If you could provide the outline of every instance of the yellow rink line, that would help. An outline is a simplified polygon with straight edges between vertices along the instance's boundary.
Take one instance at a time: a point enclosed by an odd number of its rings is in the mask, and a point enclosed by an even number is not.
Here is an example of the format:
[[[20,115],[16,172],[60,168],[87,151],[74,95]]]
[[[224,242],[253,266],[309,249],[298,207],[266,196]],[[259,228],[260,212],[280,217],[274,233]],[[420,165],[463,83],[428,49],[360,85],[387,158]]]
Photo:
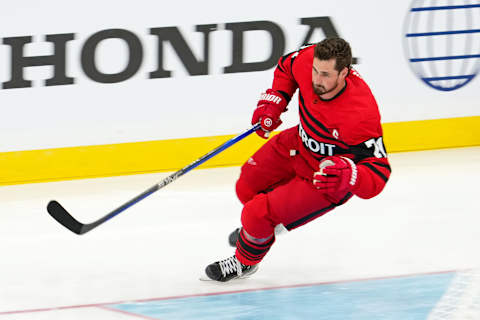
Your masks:
[[[178,139],[90,146],[59,148],[41,150],[6,152],[0,153],[0,185],[4,185],[112,176],[177,170],[185,166],[236,135],[218,136]],[[390,123],[383,123],[384,133],[384,139],[388,152],[396,152],[471,146],[480,145],[480,116]],[[266,141],[253,134],[205,163],[200,167],[205,168],[240,165]]]

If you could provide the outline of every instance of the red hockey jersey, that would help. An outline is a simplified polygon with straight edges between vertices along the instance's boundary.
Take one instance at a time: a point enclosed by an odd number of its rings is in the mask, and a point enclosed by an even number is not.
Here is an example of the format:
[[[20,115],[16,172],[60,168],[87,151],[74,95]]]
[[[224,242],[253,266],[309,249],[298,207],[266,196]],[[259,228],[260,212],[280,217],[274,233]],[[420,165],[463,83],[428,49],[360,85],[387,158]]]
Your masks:
[[[383,141],[383,136],[378,107],[375,99],[368,86],[355,70],[351,69],[346,79],[346,87],[332,99],[324,100],[314,93],[312,83],[312,70],[315,44],[280,57],[276,70],[275,69],[272,89],[281,93],[289,101],[298,88],[300,124],[299,125],[300,153],[307,161],[312,168],[318,168],[319,161],[324,157],[333,155],[349,157],[357,164],[358,173],[357,182],[352,192],[362,198],[371,198],[381,192],[389,178],[391,171]]]

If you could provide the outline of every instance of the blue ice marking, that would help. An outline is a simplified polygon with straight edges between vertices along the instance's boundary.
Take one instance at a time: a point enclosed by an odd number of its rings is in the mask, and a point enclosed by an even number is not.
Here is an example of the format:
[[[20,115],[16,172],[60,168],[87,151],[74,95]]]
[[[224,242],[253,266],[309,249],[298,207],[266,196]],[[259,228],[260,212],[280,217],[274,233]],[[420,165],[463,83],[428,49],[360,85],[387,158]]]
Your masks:
[[[454,276],[453,272],[437,274],[409,276],[397,278],[369,280],[328,284],[310,285],[299,287],[271,289],[234,293],[166,299],[154,301],[123,303],[108,307],[154,319],[168,320],[187,319],[220,319],[224,320],[233,319],[241,320],[264,319],[268,320],[273,319],[364,320],[424,320],[445,292]]]

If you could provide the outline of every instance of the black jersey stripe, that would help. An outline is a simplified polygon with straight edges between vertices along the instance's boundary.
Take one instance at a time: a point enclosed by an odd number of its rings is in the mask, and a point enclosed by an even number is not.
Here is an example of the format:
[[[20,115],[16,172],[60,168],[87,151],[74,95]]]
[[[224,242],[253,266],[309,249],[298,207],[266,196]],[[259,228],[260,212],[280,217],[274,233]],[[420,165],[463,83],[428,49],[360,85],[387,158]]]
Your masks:
[[[305,105],[304,100],[302,96],[299,91],[299,111],[300,115],[304,121],[313,132],[319,136],[328,139],[332,140],[333,138],[326,136],[318,131],[307,119],[306,115],[307,111]],[[322,125],[321,128],[328,134],[330,134],[326,128]]]
[[[286,54],[281,57],[280,62],[278,65],[282,64],[283,65],[288,57],[289,57],[297,51],[292,51],[294,52],[290,52]],[[293,61],[290,62],[293,63]],[[292,60],[294,60],[293,58]]]
[[[365,144],[364,143],[360,143],[360,144],[352,146],[350,148],[351,153],[355,156],[354,161],[357,162],[361,161],[364,159],[374,157],[372,148],[367,148]]]
[[[390,165],[383,163],[377,162],[373,162],[373,164],[378,165],[378,166],[386,168],[389,172],[391,172],[391,168]]]
[[[368,168],[373,172],[379,176],[380,178],[386,182],[388,181],[388,178],[381,172],[371,164],[369,163],[362,163],[358,165],[362,165]]]
[[[281,57],[281,63],[283,64],[288,57],[295,52],[293,51],[294,52],[290,52],[286,54]]]
[[[295,56],[291,58],[290,63],[290,70],[293,70],[293,65],[296,59],[295,60],[296,57]]]
[[[309,121],[306,117],[304,112],[307,108],[304,105],[302,101],[299,105],[299,112],[302,122],[316,135],[331,142],[339,147],[338,144],[349,147],[346,143],[345,143],[332,137],[327,136],[319,132]],[[345,148],[340,148],[342,149],[344,149]],[[328,134],[328,129],[327,132]]]
[[[288,102],[286,103],[290,102],[291,98],[287,93],[281,90],[276,91],[281,94],[285,99]]]
[[[328,134],[330,134],[330,133],[326,127],[317,119],[310,114],[308,110],[305,106],[305,102],[302,94],[299,91],[299,100],[304,107],[306,115],[317,125],[324,131]]]
[[[345,145],[343,143],[333,138],[326,136],[319,132],[318,131],[305,117],[305,116],[302,111],[302,107],[300,105],[299,112],[302,124],[304,124],[316,135],[328,141],[324,141],[327,142],[334,144],[340,149],[344,150],[346,154],[348,151],[348,149],[344,149],[339,146],[338,145],[339,142],[341,145]]]
[[[282,72],[286,73],[284,64],[287,59],[294,53],[296,52],[294,51],[286,54],[281,57],[277,65],[277,66]]]

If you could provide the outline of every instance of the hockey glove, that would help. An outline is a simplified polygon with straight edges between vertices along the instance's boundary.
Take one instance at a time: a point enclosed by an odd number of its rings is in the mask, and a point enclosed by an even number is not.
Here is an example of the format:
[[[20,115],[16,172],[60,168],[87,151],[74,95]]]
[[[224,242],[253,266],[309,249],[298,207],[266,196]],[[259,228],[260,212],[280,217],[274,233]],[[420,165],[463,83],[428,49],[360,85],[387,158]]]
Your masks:
[[[282,122],[280,119],[280,114],[286,110],[287,102],[283,96],[277,92],[269,88],[266,92],[261,95],[261,97],[253,114],[252,121],[252,125],[260,122],[262,128],[255,132],[262,138],[267,139],[271,131],[275,130]]]
[[[350,158],[335,156],[325,157],[320,163],[319,168],[320,170],[314,173],[313,180],[314,186],[318,189],[322,189],[327,193],[333,193],[346,191],[347,193],[356,184],[357,176],[357,168],[354,162]]]

